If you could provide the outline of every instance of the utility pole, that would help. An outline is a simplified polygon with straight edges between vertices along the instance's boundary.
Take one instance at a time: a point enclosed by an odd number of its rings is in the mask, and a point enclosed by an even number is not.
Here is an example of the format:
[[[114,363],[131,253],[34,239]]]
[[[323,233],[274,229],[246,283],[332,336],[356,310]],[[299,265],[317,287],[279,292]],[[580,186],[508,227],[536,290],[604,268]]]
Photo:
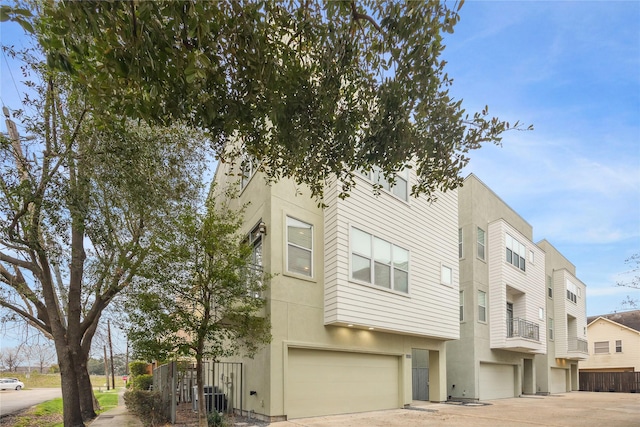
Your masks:
[[[110,350],[111,373],[112,381],[112,387],[115,391],[115,375],[113,359],[113,348],[112,344],[111,335],[110,320],[108,320],[108,339]]]
[[[104,352],[104,364],[106,380],[106,384],[107,390],[110,390],[109,380],[109,376],[108,363],[106,346],[107,345],[103,346]]]

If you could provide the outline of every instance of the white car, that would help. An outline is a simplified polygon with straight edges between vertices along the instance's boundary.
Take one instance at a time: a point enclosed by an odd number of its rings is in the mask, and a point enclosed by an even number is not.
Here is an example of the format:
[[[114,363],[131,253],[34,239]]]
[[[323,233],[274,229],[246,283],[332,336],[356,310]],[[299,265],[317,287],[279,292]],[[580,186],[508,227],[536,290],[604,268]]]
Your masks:
[[[24,387],[24,383],[15,378],[0,378],[0,390],[5,390],[9,389],[14,390],[20,390]]]

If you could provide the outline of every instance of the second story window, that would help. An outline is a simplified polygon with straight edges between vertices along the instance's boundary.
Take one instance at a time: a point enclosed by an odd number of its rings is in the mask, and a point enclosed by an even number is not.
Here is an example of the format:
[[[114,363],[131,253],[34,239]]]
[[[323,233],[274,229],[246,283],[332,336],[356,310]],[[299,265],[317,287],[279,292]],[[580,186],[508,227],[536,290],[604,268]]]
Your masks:
[[[600,342],[594,342],[594,354],[608,354],[609,352],[609,342],[607,341],[602,341]]]
[[[478,227],[477,230],[477,255],[479,259],[484,260],[485,260],[486,235],[484,230]]]
[[[616,353],[621,353],[622,351],[622,340],[616,340]]]
[[[409,260],[409,251],[356,228],[351,228],[351,277],[356,280],[401,292],[408,293]]]
[[[463,258],[463,231],[461,227],[458,231],[458,246],[459,258]]]
[[[577,295],[578,291],[576,285],[568,281],[567,282],[567,299],[575,303],[577,303]]]
[[[464,321],[464,291],[459,291],[459,319],[461,322]]]
[[[287,271],[305,276],[312,277],[313,257],[313,226],[309,224],[287,216]]]
[[[524,245],[514,238],[508,234],[506,234],[506,261],[511,264],[525,272],[526,267],[526,263],[525,259],[526,255],[526,249]]]
[[[482,291],[478,291],[478,320],[482,322],[486,322],[487,320],[486,303],[486,292]]]

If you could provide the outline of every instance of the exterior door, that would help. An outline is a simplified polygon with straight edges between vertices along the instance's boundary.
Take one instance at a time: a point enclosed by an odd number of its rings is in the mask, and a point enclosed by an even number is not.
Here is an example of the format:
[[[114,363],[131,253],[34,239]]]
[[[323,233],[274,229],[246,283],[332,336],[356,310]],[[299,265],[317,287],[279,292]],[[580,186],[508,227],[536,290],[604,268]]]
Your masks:
[[[507,317],[506,315],[507,321],[507,337],[512,337],[513,335],[513,304],[509,302],[507,302]]]
[[[422,349],[412,349],[412,400],[429,401],[429,361],[428,350]]]

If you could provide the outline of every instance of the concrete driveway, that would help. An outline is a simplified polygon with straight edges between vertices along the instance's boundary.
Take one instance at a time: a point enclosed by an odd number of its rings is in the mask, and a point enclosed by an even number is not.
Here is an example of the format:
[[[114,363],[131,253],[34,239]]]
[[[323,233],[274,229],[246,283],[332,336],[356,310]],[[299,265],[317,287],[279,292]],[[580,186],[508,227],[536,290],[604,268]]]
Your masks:
[[[621,393],[573,392],[546,396],[535,396],[487,401],[488,405],[433,404],[424,402],[415,402],[411,409],[403,409],[300,419],[282,422],[272,423],[272,427],[321,427],[338,426],[359,427],[430,426],[462,427],[473,426],[499,427],[528,426],[563,427],[640,427],[640,394]]]

